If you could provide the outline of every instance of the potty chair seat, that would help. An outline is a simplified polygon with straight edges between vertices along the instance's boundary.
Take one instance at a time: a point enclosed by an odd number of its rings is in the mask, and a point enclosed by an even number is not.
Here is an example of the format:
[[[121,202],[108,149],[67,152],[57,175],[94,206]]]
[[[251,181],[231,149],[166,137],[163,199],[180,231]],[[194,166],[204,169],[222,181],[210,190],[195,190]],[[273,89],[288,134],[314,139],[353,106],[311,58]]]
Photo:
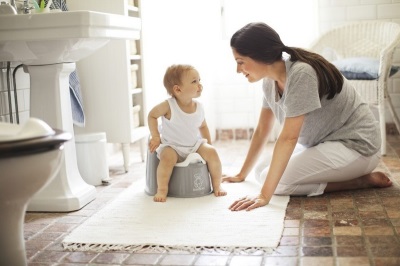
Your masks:
[[[182,198],[188,198],[199,197],[211,194],[213,190],[207,165],[204,159],[197,153],[192,153],[182,162],[178,163],[175,165],[169,181],[168,196]],[[156,152],[151,153],[148,149],[147,154],[146,177],[146,185],[145,190],[146,194],[153,196],[157,193],[157,169],[159,162]]]

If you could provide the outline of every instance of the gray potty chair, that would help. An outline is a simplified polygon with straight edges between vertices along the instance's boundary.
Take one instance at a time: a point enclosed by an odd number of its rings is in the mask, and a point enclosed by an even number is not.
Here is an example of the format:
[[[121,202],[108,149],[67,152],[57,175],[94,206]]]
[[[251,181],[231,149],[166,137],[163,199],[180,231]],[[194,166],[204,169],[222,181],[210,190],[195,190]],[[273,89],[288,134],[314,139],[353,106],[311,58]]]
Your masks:
[[[213,190],[207,165],[203,158],[197,153],[191,153],[186,159],[185,161],[176,164],[171,175],[169,183],[168,196],[182,198],[188,198],[199,197],[211,194]],[[146,177],[146,185],[145,190],[146,194],[153,196],[157,193],[157,169],[159,162],[156,152],[151,153],[148,149],[147,154]]]

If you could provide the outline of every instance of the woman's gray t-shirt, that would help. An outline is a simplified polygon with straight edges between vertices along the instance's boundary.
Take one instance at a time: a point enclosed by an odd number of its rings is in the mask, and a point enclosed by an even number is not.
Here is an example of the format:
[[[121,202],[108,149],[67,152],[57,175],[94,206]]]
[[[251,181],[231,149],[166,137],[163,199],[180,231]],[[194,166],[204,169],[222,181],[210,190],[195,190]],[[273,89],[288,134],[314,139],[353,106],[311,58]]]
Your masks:
[[[345,146],[358,152],[364,156],[371,156],[379,151],[381,143],[380,133],[378,123],[367,104],[363,102],[360,96],[345,78],[342,91],[333,98],[328,101],[325,95],[320,101],[318,91],[318,80],[315,70],[308,64],[301,62],[293,62],[288,59],[285,61],[287,74],[286,83],[282,97],[278,93],[275,81],[267,78],[263,82],[263,91],[264,95],[263,104],[263,108],[270,108],[273,112],[279,122],[283,124],[285,117],[295,117],[301,115],[305,115],[304,123],[301,130],[298,143],[306,147],[311,147],[326,141],[341,141]]]

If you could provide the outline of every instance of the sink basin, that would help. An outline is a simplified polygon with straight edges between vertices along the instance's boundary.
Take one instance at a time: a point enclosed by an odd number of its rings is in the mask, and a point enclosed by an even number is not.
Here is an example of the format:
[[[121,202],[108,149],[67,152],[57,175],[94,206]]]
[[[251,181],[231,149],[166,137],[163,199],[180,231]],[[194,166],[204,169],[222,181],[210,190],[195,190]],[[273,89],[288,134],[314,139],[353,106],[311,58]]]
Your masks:
[[[61,63],[76,62],[92,53],[104,45],[110,40],[115,39],[139,39],[141,26],[140,19],[136,18],[99,12],[82,10],[78,11],[56,12],[37,14],[5,15],[0,15],[0,61],[11,61],[20,62],[29,65],[39,65]]]

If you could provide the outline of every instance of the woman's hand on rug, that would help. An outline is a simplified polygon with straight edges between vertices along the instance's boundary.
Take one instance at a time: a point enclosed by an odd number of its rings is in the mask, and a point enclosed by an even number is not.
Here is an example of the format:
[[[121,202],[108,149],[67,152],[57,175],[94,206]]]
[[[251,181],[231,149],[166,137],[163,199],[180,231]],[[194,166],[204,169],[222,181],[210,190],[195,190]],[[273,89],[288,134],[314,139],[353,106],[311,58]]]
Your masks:
[[[260,207],[264,206],[268,204],[268,200],[261,194],[260,194],[256,196],[247,196],[235,201],[229,208],[232,211],[237,211],[244,210],[249,211],[254,209]]]
[[[245,177],[244,177],[239,174],[238,174],[234,176],[229,176],[225,174],[223,174],[222,177],[222,182],[243,182],[245,179]]]

